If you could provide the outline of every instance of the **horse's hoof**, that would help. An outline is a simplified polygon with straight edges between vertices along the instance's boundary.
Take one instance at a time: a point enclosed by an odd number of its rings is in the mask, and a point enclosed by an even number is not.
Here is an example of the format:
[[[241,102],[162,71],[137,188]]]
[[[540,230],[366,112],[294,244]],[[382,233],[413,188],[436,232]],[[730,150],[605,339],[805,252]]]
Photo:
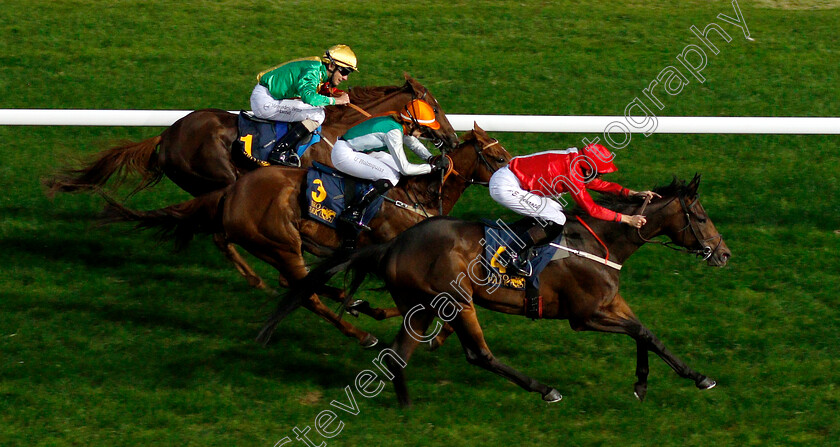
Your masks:
[[[634,394],[637,399],[641,402],[643,402],[646,396],[647,389],[647,385],[637,384],[635,386]]]
[[[553,403],[558,402],[562,399],[562,396],[557,389],[552,388],[549,392],[542,396],[542,398],[545,402],[549,403]]]
[[[442,346],[442,345],[437,339],[433,339],[429,344],[428,351],[432,352]]]
[[[362,307],[368,303],[363,300],[355,300],[346,306],[346,312],[353,316],[357,318],[360,314],[358,308]]]
[[[370,349],[376,347],[379,343],[379,342],[378,338],[371,334],[368,334],[360,343],[360,344],[363,348],[364,349]]]
[[[702,380],[696,383],[697,388],[701,390],[706,390],[714,388],[716,385],[716,381],[710,378],[706,377],[705,376]]]

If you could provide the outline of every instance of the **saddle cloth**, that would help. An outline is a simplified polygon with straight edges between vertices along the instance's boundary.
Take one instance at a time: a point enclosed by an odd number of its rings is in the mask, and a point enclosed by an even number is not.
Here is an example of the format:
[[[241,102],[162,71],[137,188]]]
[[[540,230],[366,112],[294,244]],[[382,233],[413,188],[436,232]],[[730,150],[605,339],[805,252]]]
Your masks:
[[[337,218],[345,208],[345,204],[358,195],[373,187],[371,182],[348,177],[333,168],[315,162],[307,173],[307,187],[306,192],[307,214],[309,218],[333,228],[337,227]],[[362,223],[367,225],[378,212],[384,200],[384,196],[379,196],[368,206],[363,214]]]
[[[533,274],[529,277],[507,274],[507,269],[498,262],[499,255],[506,250],[512,250],[517,253],[521,246],[515,231],[509,226],[500,221],[495,222],[483,221],[485,228],[483,243],[484,269],[492,269],[488,275],[491,282],[502,287],[518,290],[525,290],[526,285],[539,289],[539,273],[553,260],[568,257],[567,253],[547,244],[532,248],[533,256],[528,260]],[[561,244],[562,236],[558,236],[552,243]]]
[[[267,165],[267,157],[277,143],[286,133],[289,127],[288,123],[260,119],[255,117],[252,112],[241,111],[238,117],[238,129],[239,133],[238,144],[245,156],[256,160],[261,165]],[[305,138],[297,145],[297,154],[302,157],[307,148],[321,140],[320,133],[320,125],[309,138]]]

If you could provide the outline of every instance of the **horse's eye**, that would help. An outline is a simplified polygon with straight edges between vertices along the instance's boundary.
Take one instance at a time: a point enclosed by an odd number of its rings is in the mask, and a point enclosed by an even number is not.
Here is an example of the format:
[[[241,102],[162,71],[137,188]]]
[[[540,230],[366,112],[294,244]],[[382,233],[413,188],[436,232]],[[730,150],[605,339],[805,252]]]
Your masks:
[[[499,163],[504,163],[506,161],[504,157],[501,157],[497,158],[497,160]]]

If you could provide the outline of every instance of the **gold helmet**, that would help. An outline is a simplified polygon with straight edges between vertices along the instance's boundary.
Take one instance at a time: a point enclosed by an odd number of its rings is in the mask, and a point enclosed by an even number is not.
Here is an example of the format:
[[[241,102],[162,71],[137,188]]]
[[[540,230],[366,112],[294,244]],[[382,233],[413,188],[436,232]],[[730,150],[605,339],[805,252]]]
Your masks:
[[[326,50],[321,60],[325,63],[333,63],[337,66],[346,68],[357,72],[357,59],[355,54],[348,45],[338,44],[340,45],[335,45]]]

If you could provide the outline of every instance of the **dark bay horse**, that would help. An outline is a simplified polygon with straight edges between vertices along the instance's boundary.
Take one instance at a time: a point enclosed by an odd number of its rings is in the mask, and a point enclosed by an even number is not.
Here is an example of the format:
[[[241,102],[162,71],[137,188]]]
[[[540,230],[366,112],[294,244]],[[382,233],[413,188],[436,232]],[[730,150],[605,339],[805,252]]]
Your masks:
[[[436,315],[449,323],[458,335],[468,362],[496,373],[529,391],[540,393],[544,400],[551,402],[562,399],[558,391],[498,361],[488,347],[476,315],[475,304],[495,311],[525,316],[524,292],[494,287],[478,261],[484,248],[479,241],[484,237],[483,224],[442,217],[424,221],[387,243],[369,246],[342,260],[330,259],[291,289],[257,339],[266,342],[276,324],[308,296],[314,284],[322,284],[339,271],[353,272],[355,276],[348,292],[348,300],[367,274],[372,273],[382,278],[404,319],[403,325],[392,346],[393,351],[406,363],[398,364],[393,358],[390,366],[398,398],[402,405],[410,404],[403,368],[417,346],[437,335],[423,336]],[[640,322],[619,292],[619,271],[589,259],[572,255],[567,258],[553,261],[540,273],[540,293],[543,299],[543,318],[568,319],[573,329],[627,334],[637,341],[637,357],[635,394],[642,401],[647,391],[648,351],[656,352],[679,376],[693,380],[698,389],[708,389],[716,385],[715,381],[695,371],[667,350],[659,339]],[[640,230],[588,217],[583,218],[609,249],[609,258],[621,265],[642,245],[659,235],[667,236],[673,244],[702,255],[711,266],[725,266],[731,253],[698,199],[699,175],[689,183],[674,181],[671,185],[655,189],[663,198],[654,200],[646,209],[647,224]],[[595,238],[574,219],[569,219],[565,232],[568,243],[574,249],[601,255],[605,252]],[[629,199],[622,199],[606,206],[623,213],[637,214],[640,204]]]
[[[221,235],[225,242],[237,244],[278,270],[280,285],[286,286],[306,276],[307,268],[302,254],[305,250],[317,255],[327,255],[340,246],[341,239],[335,230],[304,216],[306,170],[273,166],[256,170],[243,176],[235,183],[225,188],[183,203],[152,211],[142,212],[130,210],[112,200],[106,209],[107,222],[137,222],[137,227],[163,229],[182,243],[190,240],[195,233],[208,233]],[[467,133],[459,146],[450,152],[452,171],[441,188],[441,172],[403,178],[389,194],[390,198],[406,204],[417,204],[418,208],[411,210],[386,200],[377,216],[369,224],[373,231],[361,233],[358,246],[389,240],[429,216],[438,214],[439,192],[442,191],[442,212],[447,215],[470,183],[487,182],[494,171],[507,164],[512,156],[496,141],[475,125],[474,130]],[[347,336],[358,339],[363,346],[369,347],[376,343],[376,337],[343,321],[314,295],[305,302],[306,307],[332,323]],[[396,310],[360,309],[378,319],[399,315]],[[333,299],[342,299],[341,291],[333,288],[321,288]]]
[[[122,180],[128,174],[140,175],[141,181],[132,194],[155,184],[165,175],[181,188],[195,197],[229,186],[249,168],[236,166],[231,157],[231,146],[238,134],[237,115],[219,109],[205,109],[193,112],[178,120],[159,135],[136,143],[130,143],[109,149],[97,155],[93,161],[80,169],[70,169],[44,182],[48,189],[47,193],[84,191],[103,186],[112,177]],[[424,99],[433,106],[441,127],[430,137],[438,147],[455,148],[458,142],[458,137],[435,98],[422,84],[405,74],[406,83],[401,86],[371,87],[353,87],[348,90],[351,104],[372,115],[392,111],[399,111],[414,98]],[[353,125],[367,117],[356,108],[345,106],[328,106],[322,132],[323,140],[309,148],[301,164],[308,166],[315,161],[331,166],[330,155],[331,145]]]

